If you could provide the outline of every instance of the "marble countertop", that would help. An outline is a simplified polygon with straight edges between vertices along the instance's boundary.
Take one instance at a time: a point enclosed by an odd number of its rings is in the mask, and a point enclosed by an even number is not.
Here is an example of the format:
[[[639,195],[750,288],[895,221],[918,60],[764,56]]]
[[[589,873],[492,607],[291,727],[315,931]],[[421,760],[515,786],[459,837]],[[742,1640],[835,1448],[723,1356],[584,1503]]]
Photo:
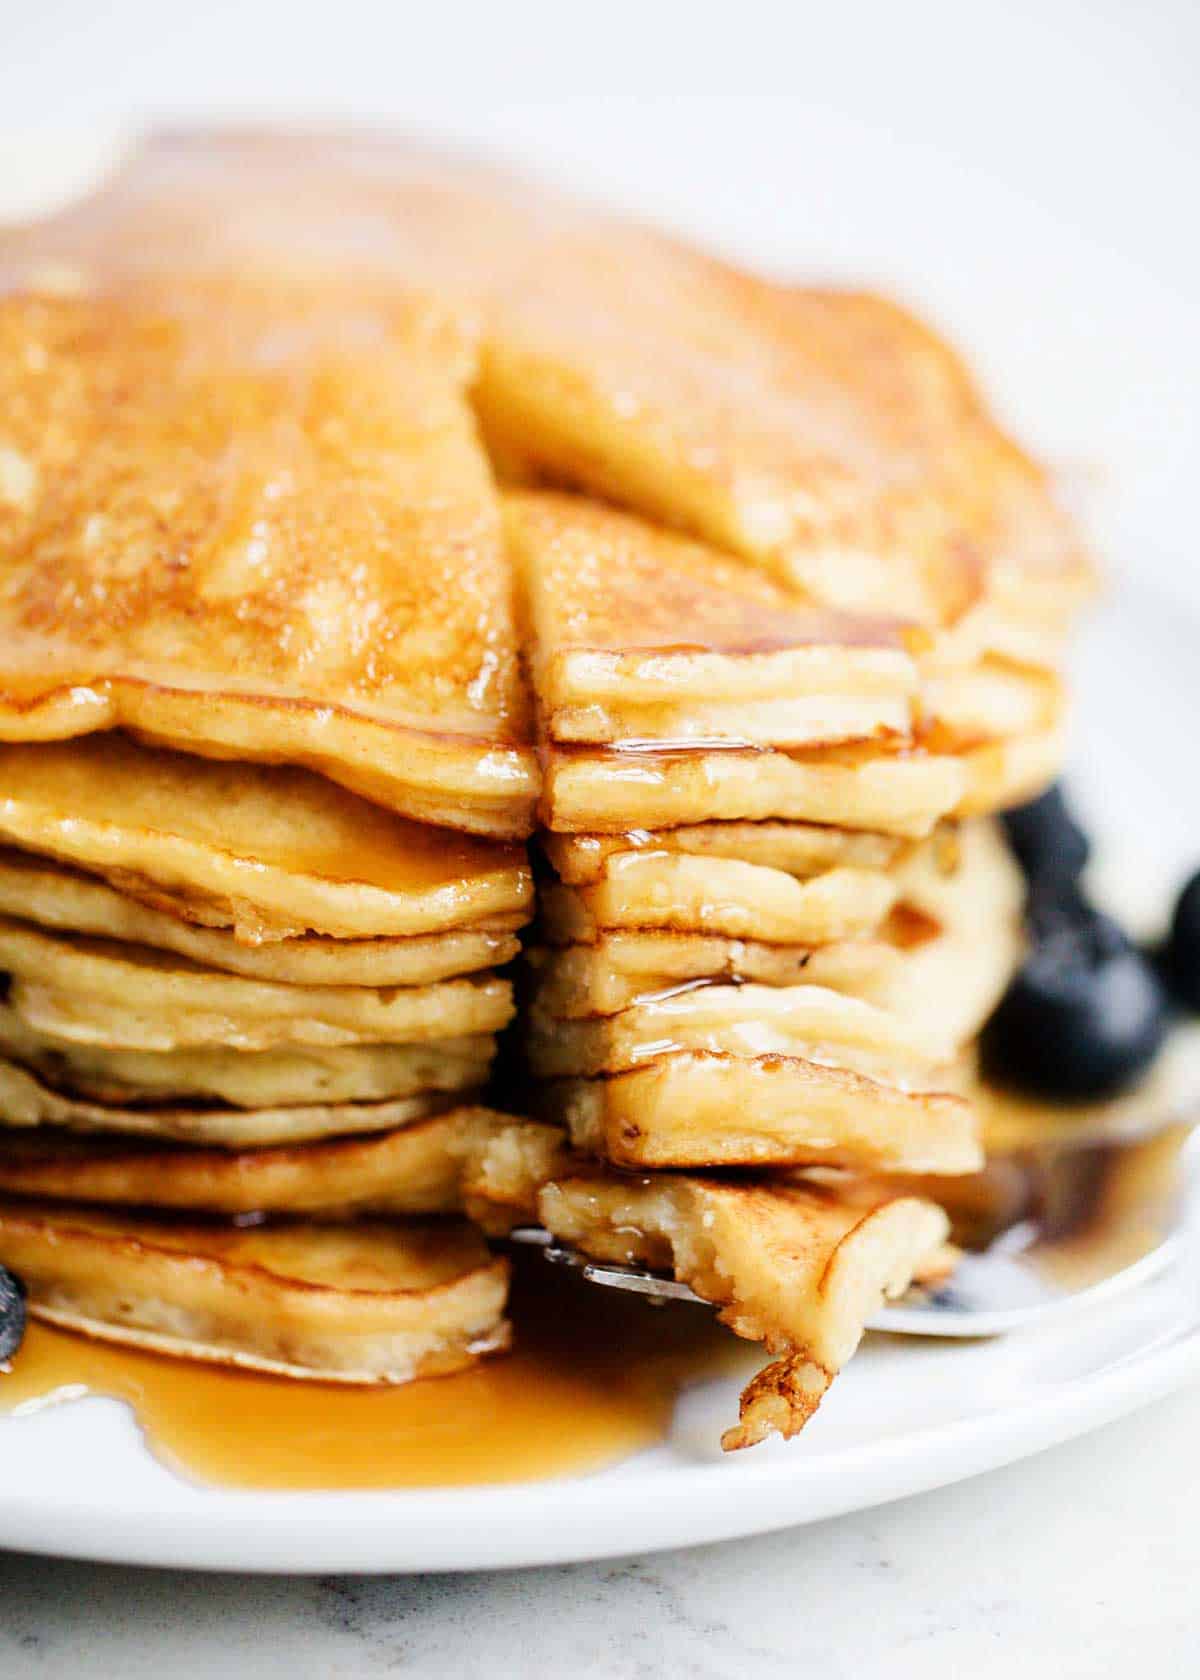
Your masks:
[[[842,1519],[762,1538],[614,1562],[464,1576],[286,1578],[184,1575],[0,1555],[0,1673],[5,1679],[194,1680],[252,1672],[256,1680],[322,1680],[407,1674],[458,1680],[647,1680],[659,1674],[708,1680],[818,1673],[829,1680],[886,1673],[890,1680],[1011,1680],[1016,1664],[1064,1680],[1105,1680],[1129,1666],[1148,1676],[1191,1672],[1200,1648],[1200,1426],[1200,1388],[1193,1388],[1068,1446],[952,1488]]]

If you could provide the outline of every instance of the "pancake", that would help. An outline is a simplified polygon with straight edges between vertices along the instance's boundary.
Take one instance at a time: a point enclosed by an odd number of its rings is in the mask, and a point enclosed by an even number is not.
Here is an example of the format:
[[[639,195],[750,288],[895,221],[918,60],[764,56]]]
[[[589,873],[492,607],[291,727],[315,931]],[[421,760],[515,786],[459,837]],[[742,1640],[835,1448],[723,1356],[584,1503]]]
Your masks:
[[[388,1217],[467,1212],[493,1234],[536,1218],[536,1192],[562,1165],[567,1152],[559,1129],[515,1120],[481,1108],[458,1108],[371,1135],[252,1149],[230,1150],[71,1136],[0,1135],[0,1192],[26,1197],[228,1215],[281,1214],[340,1218],[368,1214]]]
[[[544,1013],[570,1020],[615,1014],[644,998],[701,982],[724,981],[786,987],[808,982],[892,1008],[911,971],[910,953],[940,938],[940,924],[902,905],[869,937],[841,940],[817,947],[767,944],[755,941],[656,931],[600,933],[592,943],[563,947],[531,947],[524,953],[535,977],[534,996]]]
[[[250,1113],[214,1114],[213,1124],[239,1129],[235,1139],[256,1141],[243,1130],[256,1124],[253,1115],[267,1109],[315,1108],[319,1114],[332,1106],[393,1101],[429,1093],[456,1093],[479,1088],[486,1080],[496,1044],[491,1034],[406,1045],[296,1046],[245,1053],[222,1046],[164,1051],[110,1050],[30,1028],[7,1004],[0,1004],[0,1053],[37,1074],[57,1090],[76,1093],[92,1101],[140,1110],[161,1110],[165,1105],[195,1111],[197,1105],[227,1104]]]
[[[536,474],[579,487],[734,554],[834,608],[895,614],[961,636],[964,619],[978,612],[975,640],[996,643],[1009,617],[1020,625],[1069,611],[1092,589],[1093,575],[1073,527],[1053,500],[1046,477],[993,423],[960,359],[931,330],[891,302],[862,293],[774,286],[644,230],[606,224],[585,235],[546,241],[530,270],[505,288],[484,344],[478,400],[488,436],[510,445]]]
[[[901,901],[870,936],[843,939],[817,947],[775,946],[753,941],[671,932],[592,932],[591,942],[557,949],[536,946],[527,955],[535,974],[535,1001],[542,1013],[571,1020],[616,1014],[644,997],[702,981],[752,982],[777,987],[818,986],[865,999],[908,1023],[917,1032],[955,1046],[974,1036],[997,1002],[1024,949],[1022,920],[1025,881],[993,824],[975,821],[941,837],[939,845],[911,858],[897,870],[893,880]]]
[[[949,1061],[957,1047],[934,1032],[911,1029],[904,1020],[859,999],[812,984],[775,988],[753,983],[734,985],[716,983],[678,990],[642,1001],[612,1017],[565,1021],[534,1008],[529,1015],[526,1048],[532,1070],[542,1078],[591,1077],[643,1067],[676,1050],[703,1051],[723,1056],[798,1057],[832,1070],[844,1068],[909,1089],[930,1083],[939,1064]]]
[[[378,333],[379,298],[417,292],[478,360],[472,398],[491,452],[513,471],[578,486],[707,542],[833,606],[904,615],[934,629],[933,646],[970,662],[983,650],[1041,649],[1044,662],[1056,662],[1064,622],[1093,585],[1092,570],[1043,473],[996,427],[959,355],[929,328],[892,302],[864,293],[771,285],[682,242],[513,174],[384,135],[178,129],[145,140],[101,193],[28,230],[5,235],[11,270],[49,262],[168,290],[184,252],[191,276],[221,274],[316,290],[328,311]]]
[[[143,746],[111,732],[78,740],[34,746],[0,746],[0,836],[12,845],[81,867],[105,878],[118,889],[189,920],[232,928],[241,940],[254,943],[312,932],[350,939],[426,935],[519,914],[530,904],[531,884],[523,849],[444,833],[396,816],[303,770],[215,762]]]
[[[885,1299],[901,1295],[917,1277],[945,1267],[946,1215],[931,1203],[907,1196],[864,1205],[815,1186],[732,1183],[681,1174],[640,1177],[596,1173],[549,1183],[538,1198],[543,1222],[554,1235],[599,1259],[664,1269],[718,1307],[720,1317],[737,1335],[763,1343],[775,1359],[742,1393],[739,1425],[727,1431],[721,1444],[728,1450],[752,1445],[774,1431],[791,1437],[810,1419],[837,1373],[854,1353],[868,1321]]]
[[[973,1108],[963,1097],[945,1092],[911,1091],[839,1067],[781,1054],[740,1055],[700,1050],[667,1050],[642,1066],[606,1077],[562,1079],[545,1083],[535,1094],[540,1115],[567,1126],[576,1147],[620,1165],[636,1168],[841,1166],[859,1171],[953,1174],[977,1171],[983,1160]]]
[[[0,1261],[24,1279],[31,1316],[63,1328],[159,1353],[304,1379],[357,1384],[395,1383],[459,1370],[508,1345],[511,1336],[504,1315],[508,1275],[507,1262],[490,1254],[480,1234],[464,1222],[442,1220],[340,1224],[303,1221],[250,1228],[169,1221],[12,1201],[0,1205]]]
[[[967,771],[952,753],[918,750],[887,753],[850,745],[794,753],[736,747],[666,751],[554,747],[547,750],[540,812],[547,827],[565,833],[623,833],[629,830],[726,821],[788,820],[916,838],[929,834],[940,819],[958,808],[968,794]]]
[[[301,987],[251,980],[206,969],[153,949],[83,936],[50,934],[23,922],[0,918],[0,969],[11,975],[8,1002],[14,1013],[34,1029],[105,1048],[166,1051],[178,1048],[217,1046],[242,1050],[263,1050],[291,1044],[342,1045],[370,1042],[407,1043],[496,1032],[507,1023],[513,1012],[511,984],[503,979],[470,977],[409,988]]]
[[[887,869],[910,853],[911,843],[890,835],[802,823],[750,822],[706,822],[657,830],[636,829],[623,834],[541,833],[539,843],[561,881],[573,885],[593,884],[603,878],[609,858],[624,852],[682,852],[702,858],[725,858],[776,869],[803,879],[840,867],[879,872]]]
[[[204,967],[269,981],[312,986],[365,986],[422,985],[508,963],[519,951],[519,942],[498,917],[490,926],[451,930],[439,934],[386,939],[340,940],[313,935],[257,945],[241,943],[227,930],[200,927],[133,899],[98,879],[45,859],[0,848],[0,916],[24,919],[43,928],[144,945],[178,954]]]
[[[574,888],[551,884],[541,889],[538,926],[548,943],[593,942],[603,929],[658,929],[750,939],[778,945],[817,944],[869,934],[880,925],[898,899],[898,883],[888,874],[837,868],[802,882],[778,870],[723,858],[695,858],[683,854],[643,852],[612,856],[598,884]]]
[[[815,978],[810,968],[822,973],[821,953],[803,945],[772,946],[759,942],[663,931],[600,934],[593,943],[562,948],[534,947],[525,953],[535,977],[534,994],[541,1009],[548,1015],[568,1020],[615,1014],[645,996],[667,991],[699,980],[720,979],[785,987]],[[887,952],[881,941],[848,942]]]
[[[7,1133],[39,1128],[234,1148],[303,1143],[318,1139],[390,1130],[442,1112],[455,1103],[456,1095],[430,1091],[373,1102],[341,1102],[286,1105],[273,1108],[239,1109],[193,1104],[141,1103],[110,1092],[108,1101],[98,1101],[58,1087],[15,1063],[0,1059],[0,1149]]]
[[[1023,878],[993,824],[972,822],[907,858],[892,876],[901,902],[873,937],[827,944],[805,957],[794,948],[779,952],[802,964],[798,979],[787,982],[781,966],[766,969],[765,982],[734,970],[735,985],[722,983],[716,962],[738,964],[738,942],[643,934],[616,935],[534,958],[539,983],[527,1021],[527,1050],[535,1072],[556,1082],[541,1097],[545,1112],[569,1125],[578,1145],[623,1164],[697,1166],[834,1159],[865,1168],[876,1151],[923,1149],[978,1158],[970,1110],[932,1091],[960,1091],[949,1065],[984,1024],[1023,952]],[[655,941],[665,946],[673,966],[667,975],[655,968]]]
[[[0,300],[0,399],[11,493],[0,500],[0,740],[42,742],[121,726],[158,742],[222,758],[303,764],[411,818],[508,838],[530,831],[535,790],[499,506],[455,366],[442,366],[428,344],[404,342],[397,328],[358,346],[347,332],[337,346],[282,331],[267,299],[247,342],[232,343],[199,312],[155,313],[114,296],[55,297],[16,293]]]
[[[768,746],[799,747],[891,735],[911,737],[917,672],[897,624],[815,608],[734,562],[621,514],[572,497],[527,493],[506,498],[507,523],[524,587],[533,642],[532,667],[543,733],[553,741],[605,744],[722,739]]]

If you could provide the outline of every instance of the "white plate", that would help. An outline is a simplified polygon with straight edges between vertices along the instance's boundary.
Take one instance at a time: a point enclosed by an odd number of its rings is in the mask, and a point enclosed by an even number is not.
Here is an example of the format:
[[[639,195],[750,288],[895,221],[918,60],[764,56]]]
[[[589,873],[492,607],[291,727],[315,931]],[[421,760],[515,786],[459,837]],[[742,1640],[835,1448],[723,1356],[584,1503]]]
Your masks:
[[[92,1559],[220,1569],[324,1572],[449,1570],[573,1561],[752,1534],[858,1509],[971,1476],[1079,1435],[1200,1376],[1200,1265],[1186,1262],[1142,1291],[1057,1325],[987,1343],[939,1344],[870,1338],[801,1439],[724,1457],[715,1446],[721,1427],[733,1414],[737,1385],[731,1378],[710,1382],[684,1395],[666,1444],[593,1476],[505,1487],[362,1494],[252,1494],[200,1488],[178,1479],[149,1455],[127,1410],[112,1401],[88,1399],[33,1416],[0,1420],[0,1545]],[[1115,603],[1090,638],[1083,657],[1081,739],[1076,783],[1107,846],[1110,876],[1138,912],[1164,909],[1173,883],[1197,857],[1197,796],[1180,779],[1180,765],[1194,765],[1196,621],[1174,604],[1144,593]]]

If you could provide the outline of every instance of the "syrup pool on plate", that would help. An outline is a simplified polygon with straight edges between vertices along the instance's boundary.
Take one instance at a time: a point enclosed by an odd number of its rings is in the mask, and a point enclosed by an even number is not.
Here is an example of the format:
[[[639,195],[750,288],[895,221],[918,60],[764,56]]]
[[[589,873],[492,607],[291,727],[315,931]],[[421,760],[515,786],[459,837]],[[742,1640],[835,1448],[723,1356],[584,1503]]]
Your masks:
[[[754,1368],[754,1354],[719,1325],[712,1311],[697,1307],[657,1308],[638,1298],[595,1289],[536,1260],[519,1270],[514,1296],[515,1351],[460,1374],[393,1387],[361,1388],[293,1381],[148,1354],[32,1322],[9,1373],[0,1375],[0,1411],[18,1415],[95,1394],[128,1403],[152,1452],[170,1467],[198,1481],[245,1489],[353,1490],[505,1483],[592,1472],[663,1440],[682,1389],[712,1376]]]

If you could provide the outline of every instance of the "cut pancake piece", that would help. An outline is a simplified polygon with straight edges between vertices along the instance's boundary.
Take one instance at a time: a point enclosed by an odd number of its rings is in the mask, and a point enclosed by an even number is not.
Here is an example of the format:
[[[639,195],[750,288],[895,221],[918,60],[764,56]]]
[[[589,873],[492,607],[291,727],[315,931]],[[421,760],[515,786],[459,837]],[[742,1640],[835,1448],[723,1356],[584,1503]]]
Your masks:
[[[886,299],[855,292],[775,286],[640,230],[606,227],[552,244],[502,296],[485,344],[477,400],[488,435],[510,445],[541,476],[584,489],[733,553],[834,607],[891,613],[954,631],[973,608],[1003,612],[1011,595],[1024,603],[1023,617],[1048,616],[1078,604],[1093,588],[1093,571],[1044,474],[993,424],[961,360],[929,328]]]
[[[773,1054],[750,1056],[679,1050],[666,1052],[643,1067],[605,1077],[551,1081],[537,1093],[543,1117],[566,1124],[577,1147],[621,1165],[633,1167],[700,1167],[836,1165],[866,1171],[912,1171],[953,1174],[976,1171],[983,1161],[971,1104],[952,1093],[903,1090],[840,1067],[823,1066],[804,1058]]]
[[[884,1300],[900,1295],[921,1275],[946,1271],[948,1221],[940,1207],[914,1197],[879,1198],[874,1205],[844,1199],[818,1186],[726,1182],[695,1176],[658,1174],[648,1178],[591,1172],[549,1184],[538,1199],[543,1223],[556,1237],[601,1260],[664,1269],[719,1308],[719,1316],[737,1335],[762,1343],[776,1360],[755,1378],[741,1396],[741,1422],[722,1437],[726,1450],[752,1445],[773,1432],[793,1436],[810,1418],[836,1375],[855,1351],[869,1320]]]
[[[0,1205],[0,1261],[24,1280],[31,1315],[63,1328],[160,1353],[305,1379],[358,1384],[394,1383],[457,1371],[510,1344],[505,1316],[508,1264],[488,1251],[481,1234],[463,1220],[337,1223],[300,1221],[246,1228],[216,1223],[190,1223],[8,1200]]]
[[[381,1102],[431,1093],[458,1093],[484,1084],[496,1046],[491,1034],[406,1045],[295,1046],[274,1050],[243,1052],[221,1046],[167,1051],[110,1050],[30,1028],[7,1004],[0,1004],[0,1053],[36,1073],[56,1089],[76,1092],[96,1102],[138,1107],[213,1105],[214,1101],[249,1110]],[[229,1124],[241,1123],[231,1114]]]
[[[975,821],[940,837],[940,843],[900,868],[894,880],[902,900],[872,934],[809,948],[673,932],[598,932],[590,942],[561,949],[535,948],[527,954],[536,976],[535,1003],[542,1013],[571,1020],[616,1014],[645,996],[706,982],[753,982],[774,987],[816,986],[847,994],[883,1008],[915,1036],[955,1047],[974,1037],[1006,986],[1023,950],[1024,879],[992,823]]]
[[[256,942],[312,932],[354,939],[433,934],[524,912],[533,893],[524,850],[408,822],[304,770],[210,761],[140,745],[115,732],[72,741],[31,746],[0,746],[0,836],[21,849],[43,854],[103,876],[119,889],[192,921],[233,928],[240,939]]]
[[[0,968],[12,977],[7,1001],[15,1014],[37,1030],[106,1048],[166,1051],[178,1048],[214,1046],[253,1051],[293,1044],[344,1045],[372,1042],[406,1043],[495,1032],[508,1023],[513,1013],[511,984],[496,978],[464,977],[427,986],[393,988],[288,986],[211,971],[151,948],[74,935],[49,934],[28,924],[0,918]]]
[[[622,833],[632,829],[726,821],[788,820],[920,838],[964,799],[967,775],[955,756],[921,750],[889,752],[851,744],[801,753],[729,746],[666,751],[552,746],[547,752],[542,794],[542,814],[547,827],[562,832]]]
[[[424,985],[506,963],[519,952],[519,941],[499,917],[493,923],[422,936],[351,940],[312,935],[253,945],[238,940],[230,930],[202,927],[134,899],[98,879],[52,861],[0,847],[0,915],[25,920],[43,928],[143,945],[177,954],[205,967],[270,982],[314,986],[363,986]]]
[[[429,344],[403,344],[399,323],[357,345],[348,330],[337,348],[302,332],[280,332],[268,294],[256,320],[247,308],[226,338],[186,307],[168,318],[114,296],[51,297],[17,293],[0,302],[0,409],[5,415],[6,457],[22,493],[0,499],[0,740],[41,742],[122,726],[164,744],[225,758],[302,764],[416,819],[509,838],[529,832],[537,781],[518,666],[510,571],[491,472],[460,389],[461,366],[440,366]]]
[[[668,852],[634,852],[612,856],[597,884],[575,888],[549,884],[541,893],[539,926],[549,944],[595,941],[601,929],[656,929],[750,939],[778,945],[820,944],[870,933],[884,920],[899,896],[896,879],[885,873],[838,867],[802,882],[781,871],[727,858],[706,858]]]
[[[524,587],[533,642],[532,667],[542,733],[560,743],[682,742],[720,739],[769,746],[797,747],[912,733],[917,671],[895,622],[841,614],[807,604],[740,564],[609,509],[567,496],[525,492],[505,499],[506,521]]]
[[[556,1127],[513,1119],[479,1107],[457,1108],[368,1136],[236,1150],[37,1134],[0,1134],[0,1192],[36,1198],[229,1215],[406,1216],[465,1212],[493,1234],[536,1219],[536,1191],[565,1164],[567,1153],[562,1132]]]
[[[316,1139],[390,1130],[444,1111],[458,1100],[455,1095],[432,1091],[372,1102],[332,1102],[285,1105],[273,1108],[240,1109],[192,1104],[146,1105],[112,1092],[104,1102],[62,1090],[18,1064],[0,1059],[0,1128],[22,1131],[37,1127],[59,1128],[72,1132],[125,1136],[231,1148],[303,1143]]]
[[[929,1084],[938,1065],[948,1062],[958,1046],[942,1039],[938,1030],[914,1030],[891,1014],[857,998],[811,984],[777,988],[751,983],[743,985],[712,984],[682,989],[638,1003],[612,1017],[565,1021],[535,1007],[529,1017],[526,1048],[533,1071],[543,1078],[584,1077],[625,1072],[678,1050],[702,1051],[729,1057],[797,1057],[833,1070],[847,1069],[905,1088]]]
[[[541,834],[538,841],[561,881],[571,885],[591,885],[603,878],[609,859],[624,852],[683,852],[700,858],[729,859],[779,870],[803,880],[840,867],[881,873],[913,851],[912,843],[892,835],[802,823],[728,821],[702,823],[655,830],[639,829],[616,834]]]

